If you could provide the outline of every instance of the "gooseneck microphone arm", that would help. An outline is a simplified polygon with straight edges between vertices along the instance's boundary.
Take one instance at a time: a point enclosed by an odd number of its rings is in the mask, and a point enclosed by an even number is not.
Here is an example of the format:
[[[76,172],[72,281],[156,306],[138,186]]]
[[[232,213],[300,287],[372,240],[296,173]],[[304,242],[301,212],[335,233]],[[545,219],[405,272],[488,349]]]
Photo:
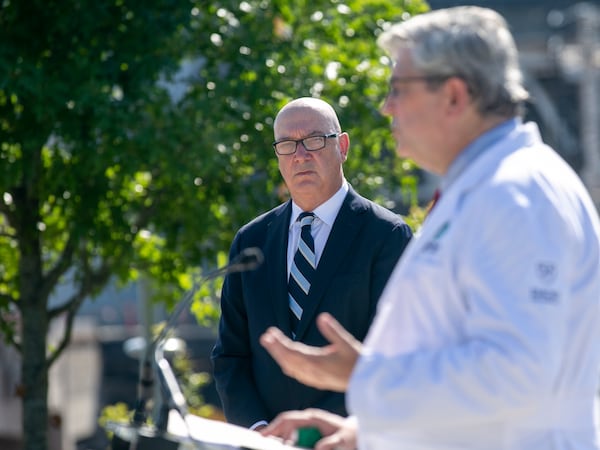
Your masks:
[[[243,250],[225,266],[212,270],[200,278],[185,294],[169,317],[166,324],[156,338],[146,347],[141,365],[138,386],[138,395],[132,420],[132,425],[139,427],[147,421],[147,403],[153,396],[154,371],[158,371],[163,403],[156,424],[158,430],[165,431],[167,426],[165,412],[168,416],[168,408],[174,407],[183,417],[187,410],[185,399],[179,387],[178,383],[169,363],[164,356],[163,348],[169,333],[174,327],[181,313],[190,307],[192,301],[199,288],[207,282],[220,276],[253,270],[263,263],[263,254],[259,248],[251,247]]]
[[[184,419],[187,415],[187,404],[176,377],[168,360],[164,357],[163,346],[161,343],[155,350],[155,361],[159,377],[161,392],[161,398],[162,402],[159,409],[157,418],[155,422],[157,430],[160,433],[167,431],[168,423],[168,415],[170,410],[175,409]]]

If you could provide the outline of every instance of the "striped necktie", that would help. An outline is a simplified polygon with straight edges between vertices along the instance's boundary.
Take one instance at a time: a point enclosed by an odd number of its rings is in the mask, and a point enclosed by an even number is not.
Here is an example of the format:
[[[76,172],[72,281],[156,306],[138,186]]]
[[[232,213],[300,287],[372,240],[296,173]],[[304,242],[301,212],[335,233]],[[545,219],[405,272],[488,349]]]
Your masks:
[[[316,259],[314,247],[314,241],[311,232],[311,226],[315,217],[313,213],[304,212],[296,219],[300,222],[301,230],[300,237],[297,250],[294,257],[292,265],[288,284],[289,300],[289,304],[292,329],[292,335],[295,338],[297,328],[302,316],[303,308],[306,302],[316,269]]]

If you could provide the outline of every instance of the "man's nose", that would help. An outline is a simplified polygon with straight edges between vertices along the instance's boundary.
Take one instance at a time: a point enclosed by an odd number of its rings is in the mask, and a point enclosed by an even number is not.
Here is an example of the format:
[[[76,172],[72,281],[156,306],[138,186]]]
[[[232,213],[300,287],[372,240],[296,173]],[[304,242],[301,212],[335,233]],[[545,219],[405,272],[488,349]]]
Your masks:
[[[306,148],[302,142],[303,141],[299,141],[296,145],[296,149],[295,156],[303,158],[310,154],[310,153]]]
[[[392,115],[389,103],[389,96],[386,96],[382,105],[380,108],[380,111],[382,115],[388,116]]]

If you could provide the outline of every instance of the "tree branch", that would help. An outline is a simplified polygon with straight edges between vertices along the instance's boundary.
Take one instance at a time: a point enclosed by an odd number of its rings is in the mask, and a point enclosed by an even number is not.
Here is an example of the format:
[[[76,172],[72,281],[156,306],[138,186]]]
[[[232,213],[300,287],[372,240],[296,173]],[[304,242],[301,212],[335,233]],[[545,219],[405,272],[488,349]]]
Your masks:
[[[70,342],[72,332],[73,322],[77,311],[86,296],[82,291],[80,291],[70,299],[61,309],[67,312],[67,316],[65,324],[64,334],[58,346],[48,357],[45,362],[46,369],[50,368]],[[54,309],[52,313],[57,312]],[[57,314],[51,314],[55,316]]]
[[[51,291],[56,285],[59,279],[71,266],[73,260],[73,256],[76,246],[76,239],[73,232],[71,233],[66,244],[64,249],[56,263],[48,272],[44,277],[41,288],[41,291],[45,299],[49,295]]]
[[[87,296],[97,287],[103,286],[109,279],[111,275],[111,271],[108,264],[104,264],[94,272],[86,266],[85,274],[79,289],[69,300],[62,305],[49,311],[48,315],[50,319],[54,318],[60,314],[67,312],[64,334],[58,346],[47,358],[45,364],[46,368],[50,368],[69,343],[71,338],[74,319],[79,308]]]

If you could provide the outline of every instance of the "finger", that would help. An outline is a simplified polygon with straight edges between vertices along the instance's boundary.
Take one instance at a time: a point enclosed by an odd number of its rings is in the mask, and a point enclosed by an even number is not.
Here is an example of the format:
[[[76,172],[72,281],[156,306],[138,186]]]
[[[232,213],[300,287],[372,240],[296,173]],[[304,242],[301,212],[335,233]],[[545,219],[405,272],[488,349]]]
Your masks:
[[[293,341],[279,330],[276,328],[269,328],[261,337],[260,341],[267,350],[272,350],[278,354],[300,359],[316,355],[320,355],[323,351],[321,348],[308,346],[300,342]]]
[[[324,312],[317,317],[317,324],[320,331],[327,340],[333,344],[351,347],[355,347],[358,342],[331,314]]]
[[[261,341],[263,337],[264,338],[269,340],[269,342],[284,342],[286,339],[290,340],[276,327],[269,327],[263,334],[261,337]]]
[[[303,411],[288,411],[280,414],[270,423],[265,428],[260,431],[262,435],[277,436],[286,440],[291,440],[295,442],[297,435],[297,429],[304,427],[317,426],[319,420],[308,409]]]
[[[320,389],[327,389],[331,387],[327,376],[327,371],[323,372],[324,368],[323,363],[323,359],[332,353],[328,347],[321,348],[308,346],[302,343],[293,341],[276,329],[268,329],[261,337],[261,343],[280,367],[284,374],[306,385]]]
[[[260,430],[260,434],[264,436],[268,436],[277,437],[281,439],[287,443],[294,443],[297,438],[297,427],[293,421],[281,421],[269,424],[266,428]]]
[[[315,450],[354,450],[354,446],[350,446],[344,442],[344,440],[340,437],[338,433],[336,433],[321,439],[318,441],[314,447]]]
[[[262,346],[270,352],[273,356],[282,354],[287,348],[286,338],[288,339],[279,329],[272,327],[268,328],[260,338],[260,342]]]
[[[260,338],[261,345],[265,348],[272,357],[279,365],[284,373],[289,376],[293,376],[294,369],[298,364],[295,362],[298,357],[295,350],[292,347],[294,343],[279,330],[275,328],[269,328]]]

